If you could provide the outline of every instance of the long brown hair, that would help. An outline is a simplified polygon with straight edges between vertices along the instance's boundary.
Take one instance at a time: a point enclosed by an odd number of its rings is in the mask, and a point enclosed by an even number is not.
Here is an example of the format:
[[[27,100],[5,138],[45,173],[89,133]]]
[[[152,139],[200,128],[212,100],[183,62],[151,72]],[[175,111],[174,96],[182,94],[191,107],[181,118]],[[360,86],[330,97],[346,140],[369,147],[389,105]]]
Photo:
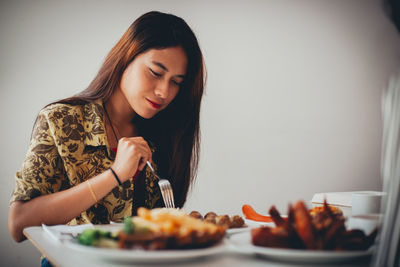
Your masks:
[[[152,11],[141,16],[136,20],[132,24],[110,51],[96,76],[86,89],[74,96],[55,102],[76,105],[99,99],[105,103],[119,86],[122,75],[127,66],[134,60],[136,56],[150,49],[155,49],[179,46],[183,48],[188,59],[188,63],[185,78],[176,97],[166,108],[151,119],[135,118],[134,122],[143,137],[156,145],[156,151],[153,155],[153,159],[158,165],[161,176],[169,177],[174,190],[176,206],[182,207],[185,202],[189,188],[196,176],[199,161],[200,137],[199,119],[201,102],[205,83],[205,67],[203,57],[196,38],[193,32],[183,19],[171,14]]]

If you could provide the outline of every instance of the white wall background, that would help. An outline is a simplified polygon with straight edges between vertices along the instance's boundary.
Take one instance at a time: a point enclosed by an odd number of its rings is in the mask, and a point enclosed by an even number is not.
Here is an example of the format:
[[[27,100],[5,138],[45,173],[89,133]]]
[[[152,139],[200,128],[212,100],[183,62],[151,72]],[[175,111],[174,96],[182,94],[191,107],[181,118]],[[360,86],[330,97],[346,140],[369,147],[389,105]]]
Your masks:
[[[242,204],[251,203],[258,211],[266,213],[270,204],[275,204],[282,212],[286,212],[287,203],[301,199],[308,200],[317,192],[361,190],[380,190],[379,176],[381,131],[380,104],[382,91],[391,75],[399,68],[400,41],[393,26],[387,19],[378,0],[320,1],[315,0],[291,1],[286,0],[248,1],[49,1],[0,1],[0,115],[1,119],[0,188],[0,263],[4,266],[39,266],[39,253],[29,242],[14,244],[7,230],[8,201],[14,185],[14,175],[24,159],[33,122],[38,111],[47,103],[77,93],[86,87],[94,76],[107,53],[134,19],[147,11],[156,10],[173,13],[184,18],[196,33],[204,54],[208,70],[208,82],[202,109],[202,151],[198,179],[186,205],[187,210],[197,209],[202,212],[213,210],[221,213],[240,214]]]

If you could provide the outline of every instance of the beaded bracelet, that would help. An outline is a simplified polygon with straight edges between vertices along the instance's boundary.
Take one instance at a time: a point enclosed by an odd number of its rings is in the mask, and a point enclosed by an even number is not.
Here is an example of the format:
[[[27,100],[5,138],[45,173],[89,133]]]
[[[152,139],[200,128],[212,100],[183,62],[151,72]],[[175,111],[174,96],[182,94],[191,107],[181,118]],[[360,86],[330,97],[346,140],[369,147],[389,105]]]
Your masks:
[[[122,184],[119,178],[113,169],[111,167],[109,168],[117,181],[120,187]]]

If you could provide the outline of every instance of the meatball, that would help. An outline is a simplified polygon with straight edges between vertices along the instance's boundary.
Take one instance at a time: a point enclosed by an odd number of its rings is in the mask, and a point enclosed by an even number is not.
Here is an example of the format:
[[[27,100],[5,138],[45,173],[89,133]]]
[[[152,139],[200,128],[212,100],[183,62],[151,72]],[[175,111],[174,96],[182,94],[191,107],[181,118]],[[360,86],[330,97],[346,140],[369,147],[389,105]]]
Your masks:
[[[212,216],[207,216],[209,217],[205,217],[204,220],[206,222],[207,222],[211,223],[216,224],[216,217]]]
[[[204,217],[205,219],[211,217],[215,218],[217,215],[215,212],[208,212]]]
[[[231,220],[230,228],[239,228],[244,226],[244,221],[242,217],[238,215],[234,215]]]
[[[192,218],[193,217],[197,219],[203,220],[203,218],[201,214],[197,211],[193,211],[189,214]]]
[[[229,216],[227,215],[220,215],[222,216],[217,216],[216,219],[216,225],[221,226],[225,226],[223,227],[229,228],[231,222]]]

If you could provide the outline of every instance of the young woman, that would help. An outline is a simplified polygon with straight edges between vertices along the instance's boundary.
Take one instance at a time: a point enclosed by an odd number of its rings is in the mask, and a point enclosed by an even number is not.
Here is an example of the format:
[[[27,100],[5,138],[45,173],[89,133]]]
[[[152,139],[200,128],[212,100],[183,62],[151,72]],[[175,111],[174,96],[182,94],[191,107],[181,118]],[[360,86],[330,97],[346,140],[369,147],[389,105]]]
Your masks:
[[[35,123],[29,149],[21,170],[16,174],[16,186],[11,199],[9,218],[9,229],[12,236],[17,242],[25,239],[22,232],[25,227],[43,224],[59,224],[108,223],[112,220],[120,220],[127,216],[133,216],[140,205],[149,208],[164,206],[156,179],[145,165],[150,160],[162,177],[170,180],[174,191],[176,207],[183,207],[189,187],[195,176],[199,155],[199,116],[204,84],[204,66],[202,54],[195,36],[184,20],[173,15],[157,12],[149,12],[138,18],[129,28],[109,53],[98,73],[87,89],[77,95],[46,106],[39,114]]]

